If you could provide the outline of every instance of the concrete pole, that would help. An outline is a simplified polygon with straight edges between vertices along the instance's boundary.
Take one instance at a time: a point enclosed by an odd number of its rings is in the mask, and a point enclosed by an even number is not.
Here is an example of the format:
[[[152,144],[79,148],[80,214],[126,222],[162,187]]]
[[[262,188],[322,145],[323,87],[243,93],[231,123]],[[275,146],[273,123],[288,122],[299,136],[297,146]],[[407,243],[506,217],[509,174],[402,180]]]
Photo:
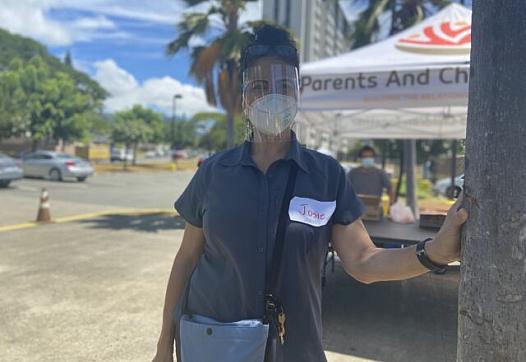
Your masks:
[[[418,218],[418,211],[416,193],[416,173],[415,175],[416,167],[416,140],[404,140],[404,150],[406,170],[406,203],[411,209],[416,218]]]

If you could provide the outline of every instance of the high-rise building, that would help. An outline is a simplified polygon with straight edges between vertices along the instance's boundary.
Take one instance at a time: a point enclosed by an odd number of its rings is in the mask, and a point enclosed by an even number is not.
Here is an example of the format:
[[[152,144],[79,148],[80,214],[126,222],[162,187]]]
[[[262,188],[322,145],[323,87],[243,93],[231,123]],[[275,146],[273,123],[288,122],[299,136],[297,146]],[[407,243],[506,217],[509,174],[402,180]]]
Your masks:
[[[273,22],[291,30],[296,38],[300,49],[300,59],[302,63],[310,62],[337,55],[349,51],[349,43],[347,39],[349,28],[349,23],[338,0],[262,0],[262,16],[264,20]],[[335,155],[339,151],[347,152],[347,143],[344,148],[340,141],[336,142],[332,131],[328,130],[313,129],[305,124],[299,124],[297,129],[299,140],[310,148],[328,150]]]
[[[268,20],[290,29],[294,34],[300,45],[300,56],[302,62],[306,62],[313,61],[340,54],[348,50],[348,41],[345,39],[348,31],[348,22],[338,0],[263,0],[263,19]]]

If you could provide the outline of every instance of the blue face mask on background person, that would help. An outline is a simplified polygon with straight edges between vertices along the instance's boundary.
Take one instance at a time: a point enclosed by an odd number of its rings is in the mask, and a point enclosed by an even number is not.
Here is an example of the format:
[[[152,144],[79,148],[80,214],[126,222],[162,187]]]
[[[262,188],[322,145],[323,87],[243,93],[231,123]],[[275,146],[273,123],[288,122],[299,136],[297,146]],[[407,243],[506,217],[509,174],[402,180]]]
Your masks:
[[[374,165],[374,158],[362,158],[361,162],[364,167],[373,167]]]

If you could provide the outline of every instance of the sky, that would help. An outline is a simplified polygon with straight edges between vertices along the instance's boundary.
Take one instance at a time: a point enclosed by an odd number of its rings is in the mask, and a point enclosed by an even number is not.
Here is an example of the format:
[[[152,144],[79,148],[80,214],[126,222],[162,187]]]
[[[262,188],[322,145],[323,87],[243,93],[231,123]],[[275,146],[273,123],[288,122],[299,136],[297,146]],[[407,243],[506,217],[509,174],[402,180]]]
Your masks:
[[[50,53],[62,59],[69,50],[72,56],[74,67],[87,73],[109,91],[111,95],[105,104],[105,111],[110,112],[122,110],[139,103],[171,116],[173,94],[182,94],[183,98],[177,101],[178,114],[188,116],[201,111],[214,111],[206,102],[203,90],[189,75],[189,56],[186,51],[171,57],[165,55],[165,45],[177,36],[175,24],[185,12],[202,10],[210,5],[205,4],[189,9],[182,0],[0,0],[0,26],[8,31],[35,39],[48,47]],[[261,18],[261,2],[250,2],[240,21],[255,20]],[[366,7],[367,0],[346,0],[342,2],[349,18]],[[194,43],[198,44],[202,40],[194,39]]]
[[[175,25],[185,11],[200,10],[200,7],[190,9],[180,0],[0,0],[0,26],[8,31],[35,39],[47,46],[50,53],[62,59],[68,51],[72,54],[74,67],[89,74],[110,92],[111,96],[105,103],[106,112],[112,112],[128,108],[137,103],[145,105],[171,116],[172,98],[175,93],[183,94],[183,98],[177,101],[178,114],[192,115],[197,112],[215,110],[206,103],[204,91],[189,75],[189,57],[187,51],[172,57],[165,56],[165,45],[177,36]],[[255,3],[250,5],[242,16],[242,21],[260,18],[260,3]]]

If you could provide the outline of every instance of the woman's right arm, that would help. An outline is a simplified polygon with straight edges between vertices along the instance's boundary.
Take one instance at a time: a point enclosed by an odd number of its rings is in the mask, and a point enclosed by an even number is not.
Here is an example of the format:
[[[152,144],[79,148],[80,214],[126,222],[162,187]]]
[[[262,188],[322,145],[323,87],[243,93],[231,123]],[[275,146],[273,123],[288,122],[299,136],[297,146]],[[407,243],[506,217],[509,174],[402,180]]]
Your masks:
[[[182,243],[173,263],[166,291],[161,332],[157,345],[157,352],[152,362],[173,362],[174,343],[175,331],[173,317],[173,313],[180,297],[183,293],[184,288],[197,262],[203,251],[205,240],[202,229],[187,223],[185,229]]]

